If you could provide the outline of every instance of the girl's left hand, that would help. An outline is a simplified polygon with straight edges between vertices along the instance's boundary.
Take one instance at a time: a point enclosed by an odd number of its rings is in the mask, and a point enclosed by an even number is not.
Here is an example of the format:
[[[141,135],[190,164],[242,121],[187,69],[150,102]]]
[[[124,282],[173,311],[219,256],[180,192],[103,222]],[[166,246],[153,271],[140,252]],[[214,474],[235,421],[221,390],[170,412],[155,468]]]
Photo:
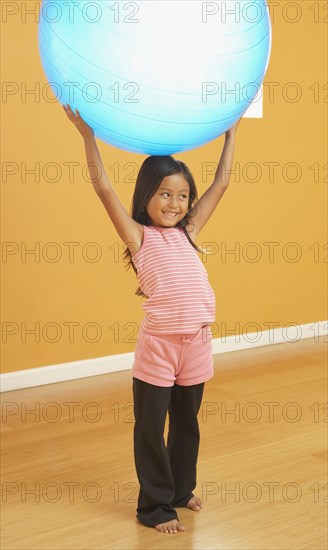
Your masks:
[[[233,126],[226,131],[226,135],[227,137],[235,134],[237,129],[239,125],[241,120],[242,120],[242,116]]]

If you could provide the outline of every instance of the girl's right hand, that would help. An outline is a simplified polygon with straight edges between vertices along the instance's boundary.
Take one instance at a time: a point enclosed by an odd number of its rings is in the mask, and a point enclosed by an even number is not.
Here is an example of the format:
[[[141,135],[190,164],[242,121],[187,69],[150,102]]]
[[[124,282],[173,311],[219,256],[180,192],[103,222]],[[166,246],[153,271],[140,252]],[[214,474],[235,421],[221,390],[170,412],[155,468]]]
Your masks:
[[[63,107],[69,119],[76,127],[84,139],[91,138],[89,137],[94,137],[94,132],[92,128],[83,120],[78,110],[76,108],[76,113],[74,113],[69,104],[65,104],[67,105],[63,105]]]

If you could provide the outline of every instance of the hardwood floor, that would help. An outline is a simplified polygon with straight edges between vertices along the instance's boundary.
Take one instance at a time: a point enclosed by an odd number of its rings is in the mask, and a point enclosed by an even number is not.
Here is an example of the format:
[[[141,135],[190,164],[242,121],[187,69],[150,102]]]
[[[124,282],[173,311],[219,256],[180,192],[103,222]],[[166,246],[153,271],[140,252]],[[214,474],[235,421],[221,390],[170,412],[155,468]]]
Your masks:
[[[178,509],[180,519],[186,527],[185,533],[165,534],[143,526],[134,518],[138,486],[134,467],[132,446],[133,424],[131,375],[129,371],[10,392],[2,394],[2,535],[1,546],[2,550],[85,549],[131,549],[292,550],[323,550],[327,548],[327,404],[327,345],[322,337],[316,343],[311,339],[235,352],[215,356],[215,377],[207,383],[199,416],[201,443],[198,465],[198,483],[195,493],[203,498],[203,508],[200,512]]]

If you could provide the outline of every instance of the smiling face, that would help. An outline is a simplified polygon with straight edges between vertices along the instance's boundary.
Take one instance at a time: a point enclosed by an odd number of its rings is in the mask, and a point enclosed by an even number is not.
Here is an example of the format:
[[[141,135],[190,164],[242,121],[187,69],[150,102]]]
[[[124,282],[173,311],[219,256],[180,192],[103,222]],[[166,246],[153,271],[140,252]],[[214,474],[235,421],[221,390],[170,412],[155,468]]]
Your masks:
[[[174,227],[178,222],[184,218],[188,210],[189,196],[189,186],[188,182],[182,173],[179,173],[164,177],[159,187],[150,200],[146,209],[153,225],[159,227]]]

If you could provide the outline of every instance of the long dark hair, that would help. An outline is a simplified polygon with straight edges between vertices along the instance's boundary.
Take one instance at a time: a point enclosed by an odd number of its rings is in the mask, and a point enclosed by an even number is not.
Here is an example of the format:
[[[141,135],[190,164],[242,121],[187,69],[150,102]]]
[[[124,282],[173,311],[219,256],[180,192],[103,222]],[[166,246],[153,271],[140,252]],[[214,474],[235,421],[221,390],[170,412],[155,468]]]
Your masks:
[[[184,162],[174,159],[171,155],[165,156],[149,156],[143,163],[139,171],[132,200],[131,213],[132,218],[141,224],[147,226],[151,225],[151,221],[146,210],[148,203],[159,187],[164,178],[173,174],[182,173],[186,179],[189,185],[189,193],[188,210],[184,218],[177,223],[175,227],[181,227],[183,230],[192,246],[199,252],[204,252],[191,239],[186,228],[192,221],[192,216],[196,211],[191,214],[191,210],[198,199],[196,185],[193,177],[189,169]],[[123,254],[125,262],[127,259],[127,269],[132,266],[136,274],[137,272],[133,262],[130,250],[127,246]],[[136,295],[147,297],[142,291],[139,286],[135,293]]]

